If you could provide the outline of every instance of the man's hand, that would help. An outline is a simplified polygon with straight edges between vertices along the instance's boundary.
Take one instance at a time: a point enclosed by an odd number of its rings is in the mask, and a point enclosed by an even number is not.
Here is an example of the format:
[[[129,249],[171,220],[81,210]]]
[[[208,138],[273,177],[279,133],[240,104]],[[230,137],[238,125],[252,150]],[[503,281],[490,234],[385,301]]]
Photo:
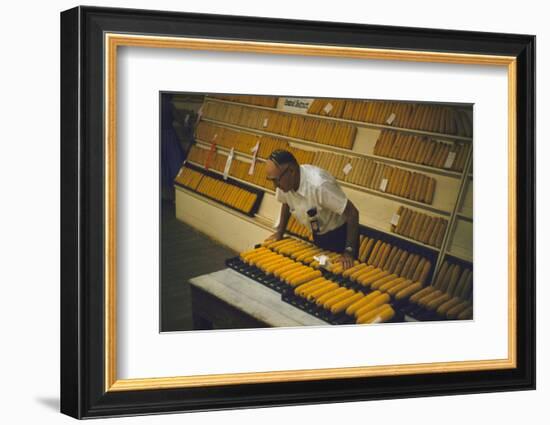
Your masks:
[[[338,262],[342,263],[343,267],[343,270],[350,268],[354,265],[354,259],[352,255],[346,252],[345,252],[338,258]]]

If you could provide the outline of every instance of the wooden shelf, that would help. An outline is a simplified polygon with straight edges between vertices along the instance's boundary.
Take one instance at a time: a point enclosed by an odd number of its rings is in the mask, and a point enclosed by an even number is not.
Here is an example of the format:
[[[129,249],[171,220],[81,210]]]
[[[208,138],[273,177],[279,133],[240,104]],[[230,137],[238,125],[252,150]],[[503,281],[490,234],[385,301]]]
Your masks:
[[[177,185],[174,185],[175,190],[181,191],[202,201],[208,204],[216,207],[226,212],[231,214],[244,220],[255,224],[269,231],[273,231],[273,228],[266,225],[264,220],[261,220],[256,217],[251,217],[243,213],[241,213],[226,206],[203,196],[195,192],[182,187]]]
[[[323,116],[314,114],[304,113],[298,115],[319,119],[344,123],[360,127],[390,130],[412,134],[433,137],[431,138],[456,141],[472,142],[473,138],[469,137],[432,132],[422,130],[418,130],[400,127],[395,127],[390,125],[370,123],[361,121],[357,121],[340,118]],[[285,111],[280,109],[253,105],[214,98],[206,96],[204,101],[209,101],[247,107],[281,113],[285,114],[296,115],[291,112]]]
[[[209,204],[217,207],[236,216],[253,223],[267,230],[274,232],[274,221],[266,217],[256,214],[254,218],[238,212],[201,195],[197,193],[177,185],[173,186],[178,190],[183,191],[188,194]],[[408,242],[436,252],[440,252],[440,249],[413,239],[390,231],[367,223],[359,223],[362,225],[369,228]]]
[[[364,158],[409,169],[426,172],[453,178],[460,179],[463,172],[448,170],[391,158],[376,155],[360,153],[347,149],[306,140],[264,131],[211,119],[205,118],[200,119],[204,121],[228,128],[251,134],[259,134],[284,139],[297,144],[303,145],[323,151],[333,153],[359,158]]]
[[[448,211],[433,207],[431,205],[405,198],[379,191],[374,190],[366,187],[343,181],[337,180],[343,186],[348,187],[374,195],[395,201],[400,203],[409,205],[417,208],[427,210],[431,212],[442,216],[447,217],[452,214]]]
[[[341,186],[347,187],[373,195],[378,196],[415,207],[421,209],[427,210],[433,213],[446,217],[450,216],[450,212],[442,209],[436,208],[431,205],[383,192],[372,189],[360,185],[336,179]],[[231,150],[222,146],[217,146],[217,148],[227,153]],[[252,155],[244,154],[239,151],[235,151],[244,157],[252,159]],[[207,142],[200,141],[198,144],[210,148]],[[271,193],[276,193],[269,189],[265,188],[263,189]],[[259,160],[265,162],[265,159],[256,158]],[[242,180],[244,184],[247,181]],[[256,187],[262,188],[260,185]]]

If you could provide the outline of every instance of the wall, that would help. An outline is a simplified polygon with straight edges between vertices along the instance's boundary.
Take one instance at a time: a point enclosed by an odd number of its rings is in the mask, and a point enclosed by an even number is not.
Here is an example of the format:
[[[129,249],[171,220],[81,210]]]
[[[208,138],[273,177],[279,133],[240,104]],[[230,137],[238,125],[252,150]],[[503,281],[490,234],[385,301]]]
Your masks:
[[[58,0],[43,3],[12,2],[4,6],[2,17],[2,61],[0,85],[2,115],[0,158],[0,173],[3,199],[0,224],[2,264],[2,305],[0,309],[2,328],[2,344],[0,368],[2,400],[2,418],[4,423],[71,423],[71,419],[58,414],[59,350],[59,77],[59,11],[72,7],[77,3]],[[548,223],[543,219],[550,213],[548,198],[543,198],[543,184],[548,182],[550,172],[543,161],[550,153],[548,143],[539,143],[538,252],[539,263],[538,280],[538,391],[294,407],[162,416],[112,420],[108,423],[178,423],[205,424],[209,423],[246,424],[309,421],[313,418],[320,423],[333,423],[352,418],[390,422],[463,424],[474,420],[502,424],[514,424],[549,416],[544,408],[550,394],[548,323],[549,313],[541,303],[550,297],[547,281],[549,249],[545,241],[550,236]],[[542,2],[466,1],[458,3],[393,1],[368,3],[341,0],[337,2],[298,2],[294,0],[270,2],[216,1],[186,2],[162,0],[154,2],[136,1],[96,1],[96,5],[160,9],[315,20],[326,20],[407,26],[537,34],[538,40],[538,116],[543,125],[539,126],[538,141],[548,141],[550,134],[543,118],[550,114],[548,102],[550,66],[550,34]]]

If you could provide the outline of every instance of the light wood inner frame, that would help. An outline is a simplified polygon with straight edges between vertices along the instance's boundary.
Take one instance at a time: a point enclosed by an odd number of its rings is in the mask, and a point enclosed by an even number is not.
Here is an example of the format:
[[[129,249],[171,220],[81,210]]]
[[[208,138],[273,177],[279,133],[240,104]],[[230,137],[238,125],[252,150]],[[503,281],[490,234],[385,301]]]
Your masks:
[[[124,391],[279,382],[417,374],[424,373],[443,373],[463,371],[477,371],[515,368],[517,364],[516,341],[517,336],[516,307],[516,260],[517,256],[516,201],[516,87],[517,83],[516,58],[512,56],[502,56],[345,47],[225,40],[202,39],[106,33],[104,37],[105,55],[105,127],[104,131],[105,155],[105,321],[105,391]],[[116,324],[116,198],[116,133],[117,53],[120,46],[239,52],[384,60],[502,66],[507,68],[508,76],[508,292],[508,355],[507,359],[374,366],[297,370],[269,372],[242,373],[134,379],[117,379]]]

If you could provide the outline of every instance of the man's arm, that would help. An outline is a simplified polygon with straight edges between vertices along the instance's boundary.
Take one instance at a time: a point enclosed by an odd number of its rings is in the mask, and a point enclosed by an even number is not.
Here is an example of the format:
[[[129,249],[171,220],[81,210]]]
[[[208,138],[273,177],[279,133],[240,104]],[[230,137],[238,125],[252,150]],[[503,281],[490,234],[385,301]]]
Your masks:
[[[291,213],[288,204],[284,203],[283,202],[280,213],[279,224],[276,232],[270,236],[267,240],[278,240],[282,239],[286,230]]]
[[[346,219],[347,226],[346,243],[345,247],[352,247],[352,252],[351,254],[353,258],[357,258],[358,256],[359,214],[357,209],[353,203],[348,199],[345,209],[343,214]]]
[[[282,238],[286,230],[291,213],[288,204],[284,203],[283,202],[281,209],[279,223],[279,225],[276,233],[279,235],[279,239]]]

